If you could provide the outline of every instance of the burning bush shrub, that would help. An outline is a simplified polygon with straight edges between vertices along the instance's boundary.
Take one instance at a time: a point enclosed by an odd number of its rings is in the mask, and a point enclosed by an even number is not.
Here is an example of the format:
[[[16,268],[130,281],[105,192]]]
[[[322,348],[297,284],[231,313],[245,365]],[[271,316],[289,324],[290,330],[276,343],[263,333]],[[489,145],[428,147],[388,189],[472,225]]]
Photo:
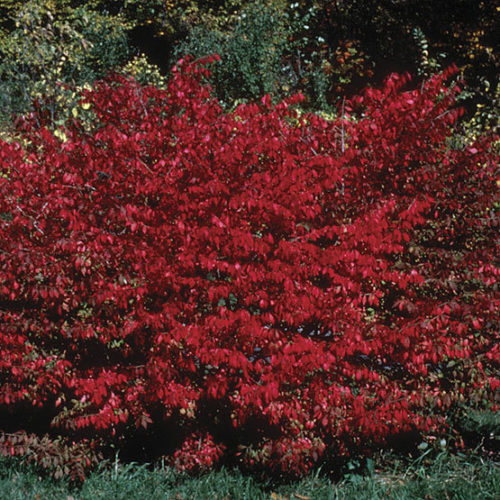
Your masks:
[[[438,434],[448,427],[447,412],[465,403],[497,409],[498,369],[498,173],[490,142],[484,137],[462,149],[453,149],[449,140],[459,110],[453,107],[456,90],[444,86],[450,70],[414,90],[402,91],[408,78],[392,75],[381,90],[371,89],[344,105],[336,121],[327,121],[313,114],[298,115],[293,108],[300,95],[272,107],[268,97],[227,114],[199,81],[205,67],[181,61],[165,91],[117,77],[103,82],[82,96],[82,105],[90,106],[100,123],[90,132],[76,120],[57,136],[28,117],[21,125],[28,146],[0,143],[0,354],[1,413],[10,416],[3,431],[48,432],[74,440],[94,440],[124,448],[138,436],[150,458],[164,455],[184,469],[209,467],[221,460],[300,475],[329,458],[382,446],[401,433]],[[8,453],[8,439],[0,443]]]

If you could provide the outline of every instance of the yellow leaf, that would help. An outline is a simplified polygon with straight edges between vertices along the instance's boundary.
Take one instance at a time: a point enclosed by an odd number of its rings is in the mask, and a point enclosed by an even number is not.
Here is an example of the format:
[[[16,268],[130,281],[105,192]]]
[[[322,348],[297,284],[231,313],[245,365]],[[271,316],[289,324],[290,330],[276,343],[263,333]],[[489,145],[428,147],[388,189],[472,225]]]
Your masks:
[[[63,131],[58,129],[57,128],[54,132],[54,136],[55,136],[61,140],[61,141],[65,142],[67,141],[67,137]]]
[[[72,107],[72,114],[74,118],[77,118],[78,114],[78,110],[75,106],[73,109]]]

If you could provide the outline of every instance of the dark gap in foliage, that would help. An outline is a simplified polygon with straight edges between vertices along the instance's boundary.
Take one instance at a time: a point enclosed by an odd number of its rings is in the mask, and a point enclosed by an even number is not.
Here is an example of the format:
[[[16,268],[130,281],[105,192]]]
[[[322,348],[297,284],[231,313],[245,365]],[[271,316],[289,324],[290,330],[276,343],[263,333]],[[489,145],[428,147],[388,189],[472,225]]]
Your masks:
[[[158,35],[155,29],[150,25],[139,25],[132,30],[129,35],[132,45],[139,48],[147,57],[150,62],[158,67],[163,74],[168,74],[171,66],[171,58],[175,41],[170,37]]]

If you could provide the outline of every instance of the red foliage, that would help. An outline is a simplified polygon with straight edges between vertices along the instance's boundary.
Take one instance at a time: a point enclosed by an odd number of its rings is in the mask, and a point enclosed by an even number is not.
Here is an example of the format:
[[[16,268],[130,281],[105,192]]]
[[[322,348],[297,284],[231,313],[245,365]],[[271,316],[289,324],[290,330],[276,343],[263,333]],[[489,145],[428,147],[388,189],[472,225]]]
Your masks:
[[[67,128],[64,142],[29,118],[23,125],[29,146],[0,143],[0,404],[4,413],[28,405],[53,412],[52,425],[69,434],[92,433],[108,439],[168,422],[175,426],[177,436],[157,434],[158,446],[180,444],[172,460],[183,468],[209,467],[222,457],[301,474],[325,456],[382,445],[392,436],[405,431],[442,432],[449,408],[470,400],[495,407],[498,362],[498,195],[496,158],[486,137],[467,147],[453,149],[449,139],[459,111],[453,107],[455,92],[443,86],[450,72],[434,78],[418,90],[402,91],[407,78],[393,75],[381,90],[372,89],[345,105],[345,114],[332,123],[312,114],[299,117],[290,107],[300,96],[271,108],[268,98],[226,114],[199,81],[204,68],[183,62],[165,91],[117,78],[103,82],[84,95],[101,124],[89,133],[77,121]]]
[[[175,467],[179,471],[197,472],[197,473],[206,471],[216,464],[223,455],[225,447],[222,443],[214,444],[211,434],[201,435],[194,433],[186,438],[182,445],[174,454],[169,463]]]

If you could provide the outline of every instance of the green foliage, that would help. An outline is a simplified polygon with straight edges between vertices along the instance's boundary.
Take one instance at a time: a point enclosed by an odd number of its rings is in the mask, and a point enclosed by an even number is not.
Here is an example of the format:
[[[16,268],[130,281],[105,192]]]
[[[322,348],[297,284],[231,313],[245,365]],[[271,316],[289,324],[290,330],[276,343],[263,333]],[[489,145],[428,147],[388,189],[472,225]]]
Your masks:
[[[217,16],[209,15],[201,22],[195,21],[189,29],[187,37],[177,45],[172,62],[188,53],[198,58],[217,52],[223,59],[217,67],[212,68],[213,75],[210,81],[218,97],[228,105],[242,101],[257,99],[269,93],[275,100],[299,92],[305,93],[307,99],[306,108],[330,112],[333,106],[344,94],[353,81],[372,74],[371,66],[364,53],[354,41],[344,39],[334,46],[327,42],[327,34],[322,28],[321,20],[322,12],[315,3],[297,2],[268,2],[262,1],[248,5],[235,13]]]
[[[451,456],[444,452],[432,455],[427,452],[413,462],[397,457],[385,456],[366,463],[364,467],[353,466],[340,481],[335,482],[322,474],[316,474],[297,482],[286,484],[264,482],[235,470],[224,469],[197,477],[191,477],[166,468],[151,470],[146,466],[122,464],[117,460],[102,467],[88,478],[80,487],[70,486],[66,480],[53,481],[39,475],[36,469],[24,465],[18,460],[0,458],[0,497],[15,500],[23,500],[27,498],[50,498],[65,500],[69,498],[102,499],[163,499],[168,498],[208,500],[212,499],[279,500],[305,499],[312,500],[332,499],[358,500],[436,498],[482,500],[495,499],[500,489],[500,470],[496,462],[475,456]]]
[[[171,0],[91,0],[87,2],[83,0],[78,0],[78,5],[84,5],[98,12],[107,12],[113,16],[118,16],[121,20],[124,26],[129,30],[146,25],[153,24],[156,30],[166,29],[168,25],[172,29],[171,21],[175,16],[174,12],[186,3],[184,0],[175,1]]]
[[[500,413],[491,411],[477,411],[466,407],[464,413],[460,419],[458,426],[467,439],[478,442],[482,445],[486,444],[491,448],[496,449],[500,449]]]
[[[435,57],[429,55],[429,43],[424,33],[420,27],[413,28],[412,34],[419,51],[417,59],[417,73],[422,76],[429,77],[442,69],[441,61],[446,57],[446,54],[442,53]]]
[[[211,82],[219,98],[227,104],[239,99],[255,99],[265,94],[279,96],[282,90],[279,84],[283,82],[282,73],[282,61],[286,51],[289,32],[282,12],[275,8],[259,4],[255,4],[243,11],[234,25],[227,31],[207,23],[193,27],[186,41],[179,46],[175,54],[176,59],[187,54],[193,54],[196,58],[216,53],[221,56],[221,62],[212,68],[213,74]]]
[[[108,71],[124,61],[128,53],[127,38],[124,29],[114,18],[88,10],[82,7],[65,11],[54,11],[50,9],[51,1],[39,0],[26,3],[14,19],[14,28],[6,35],[0,39],[0,54],[2,58],[0,65],[0,108],[3,114],[0,119],[7,120],[11,113],[23,113],[30,109],[34,101],[49,113],[54,127],[66,119],[75,105],[76,93],[68,87],[91,82],[105,75]]]
[[[159,38],[168,43],[169,38],[177,39],[189,25],[199,24],[202,20],[216,25],[225,24],[233,18],[234,14],[240,10],[245,5],[253,3],[246,0],[219,0],[215,2],[207,0],[91,0],[87,2],[78,0],[77,4],[86,6],[99,12],[108,12],[112,15],[120,15],[127,29],[131,31],[143,28],[149,28],[155,37]]]

